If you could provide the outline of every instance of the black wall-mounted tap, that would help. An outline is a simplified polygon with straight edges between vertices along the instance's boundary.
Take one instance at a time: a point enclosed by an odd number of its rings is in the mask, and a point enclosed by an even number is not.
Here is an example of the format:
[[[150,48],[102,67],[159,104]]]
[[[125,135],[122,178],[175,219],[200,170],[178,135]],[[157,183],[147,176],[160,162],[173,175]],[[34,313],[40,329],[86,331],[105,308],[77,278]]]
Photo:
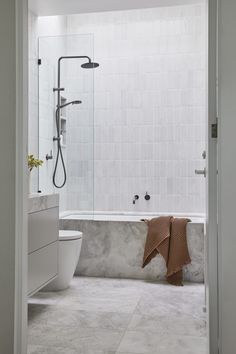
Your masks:
[[[51,155],[47,154],[46,155],[46,160],[49,161],[47,160],[52,160],[53,158],[53,154],[51,149],[50,154]]]
[[[144,197],[146,201],[150,200],[151,198],[151,197],[148,193],[147,191]]]
[[[134,205],[139,198],[139,195],[134,195],[133,202]]]

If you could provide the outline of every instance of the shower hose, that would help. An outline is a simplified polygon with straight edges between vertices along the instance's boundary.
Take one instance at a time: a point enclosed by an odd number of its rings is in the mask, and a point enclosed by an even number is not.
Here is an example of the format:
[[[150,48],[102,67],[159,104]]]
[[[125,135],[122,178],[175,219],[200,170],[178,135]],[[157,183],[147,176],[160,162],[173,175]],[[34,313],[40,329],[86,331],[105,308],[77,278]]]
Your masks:
[[[60,135],[59,110],[60,112],[59,108],[57,108],[56,113],[56,124],[57,136],[55,139],[57,142],[57,152],[55,165],[53,175],[53,185],[57,188],[59,189],[64,187],[66,183],[67,177],[65,164],[63,155],[62,151]],[[56,176],[58,168],[59,159],[61,159],[62,166],[63,170],[63,180],[61,184],[57,184],[56,181]]]

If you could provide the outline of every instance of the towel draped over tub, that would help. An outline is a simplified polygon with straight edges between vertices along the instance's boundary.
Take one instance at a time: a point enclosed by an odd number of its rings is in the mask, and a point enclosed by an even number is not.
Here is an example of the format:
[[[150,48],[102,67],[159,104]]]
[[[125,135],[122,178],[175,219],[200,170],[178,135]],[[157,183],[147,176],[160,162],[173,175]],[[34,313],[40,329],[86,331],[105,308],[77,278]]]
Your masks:
[[[148,227],[148,231],[146,241],[142,267],[144,268],[157,254],[162,255],[165,260],[167,268],[166,279],[171,284],[179,286],[183,285],[182,281],[183,279],[183,266],[189,264],[191,261],[188,249],[186,233],[186,228],[187,224],[190,220],[186,218],[175,218],[171,216],[164,216],[148,220],[144,220]]]

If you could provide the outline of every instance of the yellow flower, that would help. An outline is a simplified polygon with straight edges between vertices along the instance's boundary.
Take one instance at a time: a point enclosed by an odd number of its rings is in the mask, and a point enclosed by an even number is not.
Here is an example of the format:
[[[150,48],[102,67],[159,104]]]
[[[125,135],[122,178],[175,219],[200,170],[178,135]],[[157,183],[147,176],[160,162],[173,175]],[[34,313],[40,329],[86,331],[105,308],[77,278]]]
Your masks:
[[[38,159],[33,156],[35,155],[28,155],[28,167],[29,171],[32,171],[34,167],[36,168],[40,166],[42,166],[43,162],[43,161]]]

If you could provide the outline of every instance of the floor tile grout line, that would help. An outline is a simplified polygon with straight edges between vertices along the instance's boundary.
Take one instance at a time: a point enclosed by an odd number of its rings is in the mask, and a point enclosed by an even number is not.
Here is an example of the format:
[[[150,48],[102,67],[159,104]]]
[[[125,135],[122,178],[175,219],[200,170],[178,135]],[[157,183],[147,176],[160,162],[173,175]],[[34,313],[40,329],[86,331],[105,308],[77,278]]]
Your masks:
[[[120,341],[116,351],[115,353],[118,354],[120,353],[118,351],[121,344],[125,336],[125,335],[128,331],[129,326],[132,320],[135,313],[137,307],[143,295],[141,295],[133,311],[131,317],[130,315],[130,320],[127,325],[127,328],[126,328],[122,337]]]

